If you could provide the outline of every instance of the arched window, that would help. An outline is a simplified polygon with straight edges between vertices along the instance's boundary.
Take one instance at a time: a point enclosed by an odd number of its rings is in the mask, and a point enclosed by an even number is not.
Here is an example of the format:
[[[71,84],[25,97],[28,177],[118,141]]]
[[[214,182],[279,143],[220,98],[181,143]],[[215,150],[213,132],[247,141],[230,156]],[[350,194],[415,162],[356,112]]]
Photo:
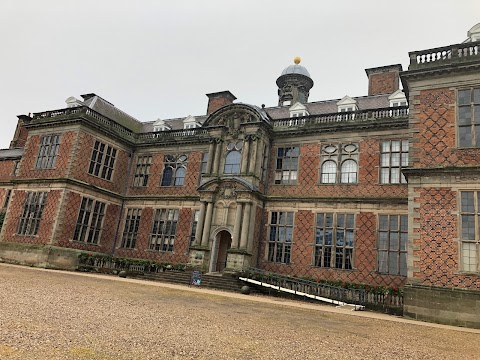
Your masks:
[[[184,181],[186,172],[186,170],[184,167],[181,167],[177,168],[175,176],[175,181],[174,185],[176,186],[180,186],[184,185]]]
[[[171,167],[165,167],[162,178],[161,186],[170,186],[172,182],[173,174],[173,168]]]
[[[240,173],[240,169],[241,155],[240,151],[235,150],[231,150],[227,155],[225,159],[224,174],[238,174]]]
[[[322,145],[321,152],[321,183],[339,183],[350,184],[358,182],[358,166],[359,146],[355,143],[348,143],[346,144],[328,144]]]
[[[186,168],[188,159],[187,155],[182,155],[178,156],[172,155],[166,155],[164,159],[164,169],[161,182],[161,186],[183,186],[186,174]]]
[[[323,163],[322,168],[322,183],[335,183],[336,181],[336,172],[337,166],[335,161],[331,160],[328,160]]]
[[[357,181],[357,162],[354,160],[349,159],[344,161],[341,166],[341,182],[344,183],[356,183]]]

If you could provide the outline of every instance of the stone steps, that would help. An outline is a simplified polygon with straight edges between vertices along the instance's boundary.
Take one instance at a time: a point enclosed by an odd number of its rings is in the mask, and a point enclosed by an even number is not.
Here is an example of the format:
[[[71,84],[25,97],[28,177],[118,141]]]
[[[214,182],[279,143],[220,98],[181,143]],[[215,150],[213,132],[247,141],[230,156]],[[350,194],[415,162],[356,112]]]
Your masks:
[[[201,283],[201,287],[221,290],[233,292],[240,292],[240,288],[245,284],[236,278],[229,276],[222,276],[202,274]],[[154,273],[136,274],[131,276],[135,278],[177,284],[186,285],[190,285],[191,277],[191,272],[183,272],[167,271],[165,272]]]

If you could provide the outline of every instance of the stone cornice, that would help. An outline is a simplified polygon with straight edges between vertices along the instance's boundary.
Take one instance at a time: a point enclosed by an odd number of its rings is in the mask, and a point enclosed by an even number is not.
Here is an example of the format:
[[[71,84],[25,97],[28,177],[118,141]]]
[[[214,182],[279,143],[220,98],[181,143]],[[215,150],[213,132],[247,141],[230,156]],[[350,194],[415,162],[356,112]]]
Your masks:
[[[402,169],[402,172],[408,180],[408,176],[414,176],[418,177],[422,176],[443,175],[471,175],[476,174],[476,175],[480,174],[480,166],[468,166],[463,167],[459,166],[449,166],[445,167],[423,168],[408,168]]]

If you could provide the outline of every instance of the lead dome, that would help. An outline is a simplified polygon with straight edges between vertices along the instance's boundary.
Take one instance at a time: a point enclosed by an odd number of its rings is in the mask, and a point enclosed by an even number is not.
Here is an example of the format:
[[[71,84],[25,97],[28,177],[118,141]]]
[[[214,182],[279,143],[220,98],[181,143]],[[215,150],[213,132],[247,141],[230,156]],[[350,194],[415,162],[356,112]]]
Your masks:
[[[306,76],[310,78],[312,78],[311,77],[307,69],[303,66],[298,64],[293,64],[295,65],[290,65],[287,67],[282,71],[281,76],[289,74],[298,74]]]

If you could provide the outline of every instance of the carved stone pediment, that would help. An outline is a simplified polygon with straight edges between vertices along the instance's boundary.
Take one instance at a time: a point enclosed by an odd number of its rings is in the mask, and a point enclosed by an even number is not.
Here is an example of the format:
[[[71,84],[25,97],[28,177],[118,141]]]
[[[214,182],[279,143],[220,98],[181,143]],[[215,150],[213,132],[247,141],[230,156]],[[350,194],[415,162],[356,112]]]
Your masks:
[[[203,192],[208,192],[217,194],[220,198],[229,199],[233,199],[239,197],[241,193],[247,193],[259,191],[256,187],[248,182],[240,178],[235,177],[226,179],[218,179],[220,178],[213,179],[201,185],[198,189],[198,191]]]
[[[210,116],[203,125],[205,127],[210,127],[223,126],[228,128],[229,133],[235,134],[239,134],[240,125],[246,123],[252,123],[264,121],[269,122],[268,115],[263,110],[251,105],[243,104],[232,104],[227,106],[223,107],[212,114]]]

